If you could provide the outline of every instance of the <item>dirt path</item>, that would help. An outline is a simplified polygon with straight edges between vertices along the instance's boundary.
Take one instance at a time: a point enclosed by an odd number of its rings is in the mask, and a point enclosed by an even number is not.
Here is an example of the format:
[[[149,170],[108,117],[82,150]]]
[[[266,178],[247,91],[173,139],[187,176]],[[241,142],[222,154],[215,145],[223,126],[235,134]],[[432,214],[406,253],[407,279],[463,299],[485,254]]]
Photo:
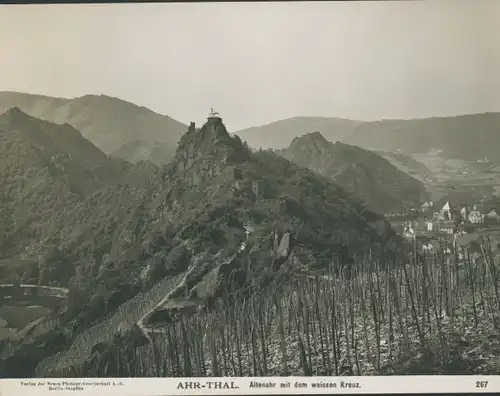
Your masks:
[[[53,292],[55,294],[50,294],[56,297],[67,297],[69,293],[69,289],[60,287],[41,286],[37,285],[29,284],[22,284],[19,286],[15,286],[12,284],[0,284],[0,288],[10,288],[15,289],[20,287],[22,289],[36,289],[40,290]]]

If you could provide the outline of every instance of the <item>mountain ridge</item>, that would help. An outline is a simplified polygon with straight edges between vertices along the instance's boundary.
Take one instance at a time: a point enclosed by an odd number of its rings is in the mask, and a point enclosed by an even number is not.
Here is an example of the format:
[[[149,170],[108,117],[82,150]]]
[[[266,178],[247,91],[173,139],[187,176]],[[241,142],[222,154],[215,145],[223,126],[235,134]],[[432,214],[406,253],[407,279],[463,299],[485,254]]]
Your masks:
[[[497,131],[500,129],[500,112],[486,112],[482,113],[459,115],[448,117],[438,117],[404,120],[384,120],[361,124],[350,136],[345,139],[346,143],[354,144],[369,149],[377,149],[395,152],[401,151],[406,154],[425,153],[438,149],[441,157],[446,158],[473,161],[487,157],[499,159],[497,152],[494,148],[500,141]]]
[[[320,131],[329,141],[339,141],[365,148],[394,152],[400,151],[408,155],[438,150],[443,158],[473,161],[487,156],[495,160],[499,157],[493,147],[499,143],[495,133],[500,126],[500,112],[484,112],[471,114],[412,118],[396,118],[367,121],[354,120],[338,117],[327,117],[297,116],[233,132],[254,148],[273,149],[282,149],[288,146],[294,138],[309,132]],[[172,118],[126,100],[106,95],[89,94],[70,99],[7,91],[0,93],[0,113],[16,106],[26,113],[58,124],[69,123],[107,154],[133,162],[147,160],[159,165],[165,164],[171,159],[180,137],[188,127]]]
[[[295,117],[241,130],[236,132],[241,138],[249,142],[252,147],[267,149],[282,149],[288,147],[293,139],[310,132],[319,131],[331,141],[339,141],[372,150],[394,152],[401,152],[407,155],[422,153],[438,150],[443,158],[458,159],[472,161],[486,157],[497,158],[496,152],[493,147],[499,143],[496,132],[500,127],[500,112],[482,112],[484,113],[463,114],[448,116],[424,117],[412,119],[386,119],[371,121],[364,121],[348,120],[340,118],[310,117]],[[303,123],[303,119],[316,122]],[[330,124],[323,121],[330,120]]]
[[[294,138],[302,135],[308,132],[320,131],[331,140],[341,140],[348,136],[362,121],[351,120],[347,119],[332,117],[294,117],[282,120],[275,121],[261,126],[247,128],[234,132],[242,139],[248,141],[249,145],[256,148],[273,149],[280,149],[288,146]]]
[[[306,167],[336,182],[347,191],[367,203],[372,209],[384,212],[400,210],[418,206],[425,198],[425,189],[423,184],[419,181],[399,170],[387,160],[375,153],[358,147],[339,142],[333,143],[329,141],[319,132],[314,132],[295,138],[287,149],[279,151],[279,154],[301,166]]]
[[[130,154],[130,158],[122,158],[126,160],[151,160],[147,154],[141,157],[140,153],[143,145],[147,147],[153,142],[159,142],[167,148],[175,148],[178,140],[187,126],[166,115],[162,115],[147,108],[125,100],[105,95],[85,95],[71,99],[59,98],[8,91],[0,92],[0,113],[12,107],[18,107],[25,113],[41,119],[59,124],[68,123],[78,130],[98,147],[107,154],[119,152],[121,147],[132,141],[136,141],[136,150]]]
[[[95,160],[97,164],[107,159],[107,156],[103,153],[92,143],[82,135],[82,133],[67,123],[59,125],[33,117],[25,113],[18,107],[13,107],[0,114],[0,127],[3,127],[4,132],[10,130],[14,133],[18,132],[22,134],[24,138],[29,139],[41,147],[51,148],[56,151],[59,150],[77,158],[93,157],[90,163]],[[36,133],[32,133],[32,128],[35,123],[36,127]]]

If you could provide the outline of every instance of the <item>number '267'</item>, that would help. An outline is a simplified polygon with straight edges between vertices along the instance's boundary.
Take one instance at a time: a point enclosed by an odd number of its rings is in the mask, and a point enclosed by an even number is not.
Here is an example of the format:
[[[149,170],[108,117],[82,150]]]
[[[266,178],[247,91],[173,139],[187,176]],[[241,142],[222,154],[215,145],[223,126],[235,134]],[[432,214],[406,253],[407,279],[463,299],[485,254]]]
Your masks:
[[[476,388],[486,388],[488,383],[488,381],[476,381]]]

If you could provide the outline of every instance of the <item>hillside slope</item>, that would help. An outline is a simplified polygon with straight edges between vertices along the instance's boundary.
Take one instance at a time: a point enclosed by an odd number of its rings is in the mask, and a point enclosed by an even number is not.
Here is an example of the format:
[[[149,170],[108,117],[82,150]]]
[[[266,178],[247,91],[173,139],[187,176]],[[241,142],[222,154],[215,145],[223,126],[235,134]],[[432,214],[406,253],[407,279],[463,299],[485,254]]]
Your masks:
[[[0,255],[8,256],[14,254],[20,254],[23,248],[32,247],[35,241],[46,241],[58,221],[62,221],[65,213],[70,211],[87,197],[103,186],[118,183],[123,174],[121,164],[109,158],[76,130],[68,124],[58,125],[28,116],[16,107],[0,115],[0,184],[2,229],[0,235]]]
[[[361,122],[352,120],[330,117],[296,117],[278,121],[265,125],[246,129],[235,132],[243,140],[247,141],[249,145],[256,148],[273,149],[281,149],[286,147],[291,143],[293,139],[307,133],[319,131],[329,140],[333,141],[342,140],[351,134]]]
[[[405,173],[400,171],[387,160],[375,153],[353,146],[338,142],[334,144],[325,139],[320,132],[314,132],[294,139],[288,148],[279,152],[284,157],[296,163],[300,166],[306,167],[336,182],[347,191],[365,202],[373,209],[381,212],[396,211],[406,208],[418,207],[426,197],[424,185],[419,181]]]
[[[156,156],[149,157],[150,148],[152,144],[163,144],[169,153],[173,153],[179,138],[187,127],[183,124],[167,116],[158,114],[148,109],[120,99],[102,95],[87,95],[72,99],[58,98],[14,92],[0,92],[0,114],[12,107],[17,107],[26,113],[34,117],[60,124],[68,123],[79,131],[99,148],[107,154],[123,155],[121,158],[131,161],[144,160],[155,160]],[[134,142],[128,150],[122,151],[124,145]],[[165,162],[165,158],[160,159]]]
[[[425,163],[412,158],[412,156],[394,152],[380,151],[375,150],[374,152],[378,154],[387,160],[397,168],[403,172],[423,182],[432,182],[436,177],[434,174]]]
[[[444,158],[451,158],[476,161],[485,157],[496,159],[500,158],[497,148],[500,143],[500,113],[485,113],[446,117],[441,117],[407,120],[385,120],[360,124],[352,134],[344,140],[346,143],[370,149],[379,149],[394,152],[398,150],[408,154],[419,153],[426,153],[433,150],[441,150],[440,155]]]
[[[172,159],[175,152],[176,146],[169,143],[164,143],[152,141],[147,141],[139,139],[135,139],[127,142],[118,148],[110,152],[109,155],[116,158],[121,158],[134,163],[141,161],[149,161],[157,165],[163,165],[168,163]]]
[[[229,135],[220,119],[211,119],[200,130],[190,129],[181,139],[173,160],[163,169],[147,163],[121,164],[119,181],[105,183],[71,201],[70,193],[57,198],[40,195],[51,202],[61,201],[61,206],[39,219],[41,233],[33,231],[23,245],[17,242],[18,249],[3,251],[4,255],[21,254],[20,247],[33,246],[22,254],[26,257],[37,256],[36,246],[53,245],[52,253],[45,256],[45,267],[49,269],[50,277],[28,272],[22,275],[31,281],[70,286],[68,309],[57,321],[57,327],[32,340],[13,345],[3,356],[6,375],[24,376],[61,374],[70,366],[84,367],[96,343],[134,327],[134,321],[124,318],[118,328],[105,328],[110,337],[86,336],[87,331],[115,313],[126,302],[168,278],[182,276],[182,283],[172,290],[161,289],[166,295],[155,294],[159,302],[170,292],[174,292],[168,308],[160,307],[148,321],[148,326],[168,320],[169,312],[185,305],[207,306],[230,286],[237,289],[268,282],[280,270],[292,276],[294,272],[323,268],[334,261],[340,265],[348,265],[350,258],[371,248],[374,254],[389,244],[398,243],[395,234],[383,217],[365,209],[363,203],[352,197],[337,185],[272,153],[253,153],[237,138]],[[29,224],[39,202],[24,207]],[[151,302],[134,310],[134,318],[146,315]],[[281,242],[279,248],[275,246],[277,237]],[[126,310],[120,315],[133,315]]]

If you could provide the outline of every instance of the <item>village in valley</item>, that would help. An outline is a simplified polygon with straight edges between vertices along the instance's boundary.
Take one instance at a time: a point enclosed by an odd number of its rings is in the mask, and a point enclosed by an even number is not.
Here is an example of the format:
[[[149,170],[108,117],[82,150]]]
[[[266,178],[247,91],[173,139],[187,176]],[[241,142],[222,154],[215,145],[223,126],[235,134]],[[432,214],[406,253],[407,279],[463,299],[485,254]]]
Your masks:
[[[391,213],[386,216],[396,231],[409,241],[413,241],[418,252],[432,255],[437,253],[452,254],[457,254],[459,259],[464,259],[468,251],[473,262],[482,256],[480,248],[474,249],[476,245],[475,241],[481,239],[490,243],[492,249],[495,253],[499,250],[500,238],[500,202],[493,197],[485,196],[475,201],[469,198],[467,202],[447,196],[435,202],[429,200],[423,203],[420,208],[415,208],[403,213]]]

